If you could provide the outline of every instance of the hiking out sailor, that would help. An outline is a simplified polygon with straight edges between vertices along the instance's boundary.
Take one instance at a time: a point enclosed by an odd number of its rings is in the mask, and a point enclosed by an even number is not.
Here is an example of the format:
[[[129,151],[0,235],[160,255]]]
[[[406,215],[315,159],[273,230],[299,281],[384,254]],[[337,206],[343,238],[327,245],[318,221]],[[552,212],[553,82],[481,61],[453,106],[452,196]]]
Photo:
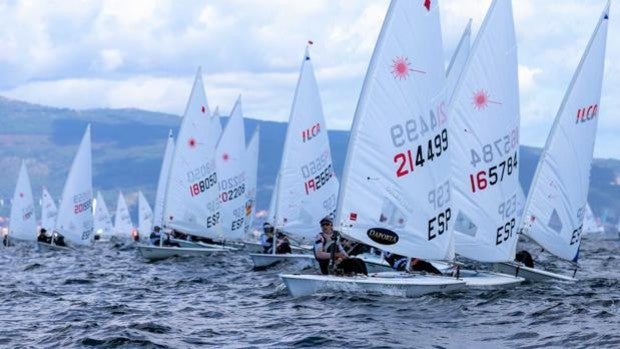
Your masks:
[[[345,274],[353,274],[358,273],[368,275],[365,263],[361,259],[355,258],[349,258],[338,238],[338,233],[333,231],[333,222],[330,217],[326,217],[320,220],[321,232],[316,236],[314,247],[314,255],[319,264],[322,275],[329,275],[329,267],[333,254],[335,261],[337,272]]]
[[[64,236],[56,231],[54,231],[52,235],[51,242],[51,244],[58,246],[66,246],[66,244],[64,240]]]
[[[263,225],[263,232],[260,237],[260,243],[263,248],[263,253],[272,253],[273,241],[274,228],[269,222],[265,222]]]
[[[388,252],[384,252],[384,258],[392,268],[398,271],[403,271],[407,270],[407,263],[410,263],[409,267],[411,271],[422,271],[433,274],[437,274],[441,275],[442,273],[436,268],[432,264],[420,259],[416,258],[409,258],[396,254]]]
[[[518,252],[515,256],[515,261],[523,263],[526,267],[534,268],[534,262],[532,257],[530,253],[524,250]]]
[[[288,254],[292,253],[292,252],[288,238],[285,234],[280,231],[277,231],[276,236],[276,254]]]
[[[38,242],[47,243],[49,244],[51,241],[51,237],[47,235],[47,231],[45,228],[41,228],[37,236],[37,240]]]
[[[159,241],[161,237],[161,228],[158,226],[154,226],[153,230],[150,235],[149,237],[149,241],[151,244],[152,245],[159,245]]]

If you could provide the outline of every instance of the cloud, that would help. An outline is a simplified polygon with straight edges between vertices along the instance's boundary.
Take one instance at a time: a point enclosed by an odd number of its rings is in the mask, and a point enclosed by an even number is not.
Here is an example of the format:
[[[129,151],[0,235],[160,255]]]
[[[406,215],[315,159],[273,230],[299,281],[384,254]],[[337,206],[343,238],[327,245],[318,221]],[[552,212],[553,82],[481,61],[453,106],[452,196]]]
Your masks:
[[[180,114],[183,110],[196,67],[202,65],[210,104],[220,105],[225,115],[239,93],[243,94],[247,115],[270,120],[287,120],[304,46],[308,39],[315,42],[311,50],[329,127],[343,129],[350,126],[363,80],[389,1],[363,0],[322,0],[310,1],[264,0],[257,2],[242,0],[185,0],[182,7],[174,0],[138,0],[129,2],[118,0],[93,0],[76,2],[42,2],[16,1],[0,2],[0,19],[4,26],[0,34],[0,93],[16,98],[57,106],[80,108],[103,107],[134,107]],[[542,145],[563,95],[604,4],[604,0],[513,0],[519,58],[521,87],[522,139],[529,144]],[[450,57],[469,18],[473,19],[473,39],[492,0],[479,1],[445,0],[440,3],[446,61]],[[606,78],[603,92],[600,127],[620,132],[620,122],[612,121],[620,106],[616,97],[620,89],[617,58],[620,53],[620,41],[612,39],[619,29],[620,8],[614,6],[610,18]],[[596,154],[620,156],[620,147],[597,147]]]

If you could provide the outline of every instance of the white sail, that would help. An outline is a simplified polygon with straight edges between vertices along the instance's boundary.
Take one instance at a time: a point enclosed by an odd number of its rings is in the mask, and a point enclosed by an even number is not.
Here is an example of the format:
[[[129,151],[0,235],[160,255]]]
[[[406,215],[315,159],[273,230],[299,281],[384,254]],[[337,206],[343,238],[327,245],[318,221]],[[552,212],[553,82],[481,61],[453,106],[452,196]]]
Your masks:
[[[471,43],[470,45],[471,37],[471,18],[468,22],[452,57],[446,73],[446,100],[450,100],[455,90],[459,78],[464,68],[470,53]]]
[[[526,199],[524,192],[524,191],[521,185],[520,184],[517,192],[516,203],[516,214],[518,218],[518,222],[520,222],[521,221],[525,205]]]
[[[463,257],[484,262],[495,262],[510,261],[514,259],[518,231],[517,198],[519,188],[518,169],[519,123],[520,125],[517,52],[511,1],[493,0],[476,38],[450,104],[449,113],[451,120],[452,152],[452,169],[453,197],[457,224],[455,228],[456,252]]]
[[[599,113],[607,34],[609,6],[608,2],[577,68],[557,115],[540,158],[527,200],[523,222],[523,231],[546,250],[560,258],[577,262],[583,221],[589,186],[590,172]]]
[[[70,169],[63,191],[56,223],[55,230],[64,236],[68,242],[78,245],[90,245],[93,232],[93,222],[92,201],[93,197],[92,188],[92,173],[91,150],[90,124],[88,125]]]
[[[222,238],[220,227],[219,195],[215,162],[215,148],[221,133],[221,127],[219,119],[210,114],[202,80],[201,70],[198,69],[192,90],[177,138],[167,185],[164,208],[164,226],[189,234],[211,238]]]
[[[222,231],[226,239],[239,240],[243,238],[244,232],[245,210],[245,193],[247,189],[245,133],[242,110],[241,97],[239,97],[232,110],[227,124],[220,138],[216,152],[216,164],[218,179]]]
[[[114,229],[109,211],[106,204],[101,192],[97,192],[97,194],[94,206],[94,227],[95,233],[101,236],[109,239],[113,235]]]
[[[604,233],[604,226],[600,223],[599,219],[595,216],[589,204],[586,202],[585,212],[582,231],[584,234],[589,233]]]
[[[57,207],[53,199],[46,188],[43,188],[42,193],[42,198],[41,221],[41,225],[50,235],[53,231],[58,211]]]
[[[165,194],[171,166],[174,149],[174,139],[172,135],[172,130],[170,130],[167,141],[160,171],[156,195],[153,218],[153,224],[162,227],[164,220],[164,204]],[[141,230],[140,233],[143,234],[150,233]]]
[[[132,232],[134,228],[127,205],[122,192],[120,190],[119,192],[114,220],[114,235],[124,239],[128,239],[132,237]]]
[[[37,234],[36,223],[37,225],[34,209],[34,204],[30,179],[24,161],[22,161],[15,190],[12,201],[9,225],[9,237],[13,239],[29,241],[35,241]]]
[[[452,259],[454,255],[452,231],[454,216],[450,198],[450,163],[448,153],[454,146],[448,138],[447,119],[444,97],[445,74],[438,2],[396,0],[391,2],[368,69],[353,122],[339,198],[336,222],[345,234],[364,243],[405,256],[433,259]]]
[[[274,188],[271,195],[270,200],[267,217],[266,218],[266,222],[270,223],[271,225],[275,225],[275,214],[277,198],[277,192],[279,176],[278,174],[276,177]]]
[[[247,234],[251,233],[253,229],[254,219],[256,208],[257,182],[258,175],[259,151],[260,129],[257,127],[246,149],[246,185],[247,189],[245,193],[245,213],[244,232]]]
[[[328,215],[332,215],[336,207],[338,184],[333,167],[330,146],[317,83],[314,74],[311,59],[306,48],[296,89],[288,124],[280,170],[277,183],[275,209],[275,227],[285,231],[300,243],[304,241],[312,241],[318,230],[320,219]]]
[[[140,235],[140,239],[143,240],[148,239],[153,226],[153,212],[148,202],[145,197],[141,191],[139,191],[139,210],[139,220],[138,231]]]

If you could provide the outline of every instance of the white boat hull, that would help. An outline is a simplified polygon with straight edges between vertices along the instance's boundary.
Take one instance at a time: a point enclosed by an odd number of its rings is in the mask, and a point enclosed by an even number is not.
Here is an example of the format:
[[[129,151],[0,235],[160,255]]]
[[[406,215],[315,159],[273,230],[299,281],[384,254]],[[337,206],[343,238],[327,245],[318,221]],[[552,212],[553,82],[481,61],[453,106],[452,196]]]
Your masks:
[[[244,249],[250,253],[263,253],[264,249],[262,245],[260,243],[256,242],[245,241],[244,244],[245,248]],[[292,245],[291,248],[292,253],[297,254],[312,253],[313,251],[312,247],[310,246],[296,246]]]
[[[465,281],[449,277],[398,273],[380,273],[367,276],[349,276],[315,275],[285,274],[280,275],[292,297],[298,297],[305,296],[317,293],[332,292],[364,293],[378,293],[392,296],[409,297],[415,297],[431,293],[456,291],[465,288]]]
[[[301,269],[311,267],[318,266],[314,256],[309,254],[269,254],[251,253],[250,255],[255,269],[264,269],[276,265],[276,264],[285,262],[289,263],[293,263]]]
[[[253,242],[245,241],[244,243],[245,247],[244,249],[250,253],[262,253],[264,249],[263,250],[263,246],[259,243],[257,242]]]
[[[172,247],[162,246],[138,245],[136,246],[142,257],[148,260],[159,260],[177,256],[201,256],[210,255],[214,253],[223,252],[227,252],[230,250],[219,248],[215,248],[211,249],[205,248],[194,248]]]
[[[524,278],[529,281],[557,281],[574,282],[579,281],[572,277],[567,276],[543,270],[528,267],[521,265],[509,263],[495,263],[494,266],[494,270],[505,274],[517,276]]]
[[[489,289],[508,288],[516,286],[525,281],[525,278],[518,276],[517,277],[507,274],[483,271],[465,270],[461,270],[459,278],[465,282],[468,289]]]
[[[37,241],[37,249],[42,252],[59,251],[69,251],[73,250],[72,248],[65,246],[59,246],[41,242]]]
[[[354,257],[363,260],[366,266],[368,273],[374,273],[394,271],[391,267],[381,256],[370,254],[364,253],[366,254],[362,254],[353,256]]]

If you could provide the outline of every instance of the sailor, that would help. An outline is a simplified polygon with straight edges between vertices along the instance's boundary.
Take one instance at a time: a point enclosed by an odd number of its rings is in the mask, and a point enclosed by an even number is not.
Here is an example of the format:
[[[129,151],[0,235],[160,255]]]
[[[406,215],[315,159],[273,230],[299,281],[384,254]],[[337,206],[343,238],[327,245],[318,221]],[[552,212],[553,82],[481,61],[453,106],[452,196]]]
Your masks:
[[[48,245],[51,241],[50,237],[47,235],[47,231],[45,228],[41,228],[38,235],[37,236],[37,241],[39,242],[48,243]]]
[[[11,245],[10,244],[8,237],[8,234],[3,234],[3,246],[7,247]]]
[[[263,248],[263,253],[272,253],[274,228],[269,222],[265,222],[263,225],[263,232],[260,237],[260,243]]]
[[[64,236],[61,234],[55,231],[52,233],[51,243],[57,246],[66,246],[66,244],[64,240]]]
[[[285,234],[279,231],[278,231],[276,235],[277,240],[276,243],[276,254],[288,254],[292,253],[292,252],[288,238]]]
[[[321,228],[321,232],[317,235],[314,246],[314,253],[320,267],[321,273],[325,275],[329,274],[329,266],[332,256],[332,252],[334,254],[337,272],[345,274],[362,274],[367,275],[367,271],[365,263],[361,259],[355,258],[349,258],[343,247],[338,240],[338,233],[333,231],[333,220],[329,217],[324,217],[320,222]]]
[[[523,263],[526,267],[533,268],[534,268],[534,262],[532,257],[530,253],[524,250],[522,250],[517,253],[515,257],[515,261]]]
[[[159,245],[159,241],[161,237],[161,228],[158,226],[154,226],[153,230],[150,235],[149,238],[149,242],[153,245]]]
[[[131,234],[133,241],[138,242],[139,242],[140,238],[139,233],[137,229],[132,229]]]
[[[406,257],[396,254],[385,251],[384,254],[384,258],[392,268],[398,271],[403,271],[407,270],[407,262],[410,262],[410,271],[422,271],[433,274],[437,274],[441,275],[442,273],[436,268],[432,264],[425,261],[417,258],[413,258],[409,259]]]

